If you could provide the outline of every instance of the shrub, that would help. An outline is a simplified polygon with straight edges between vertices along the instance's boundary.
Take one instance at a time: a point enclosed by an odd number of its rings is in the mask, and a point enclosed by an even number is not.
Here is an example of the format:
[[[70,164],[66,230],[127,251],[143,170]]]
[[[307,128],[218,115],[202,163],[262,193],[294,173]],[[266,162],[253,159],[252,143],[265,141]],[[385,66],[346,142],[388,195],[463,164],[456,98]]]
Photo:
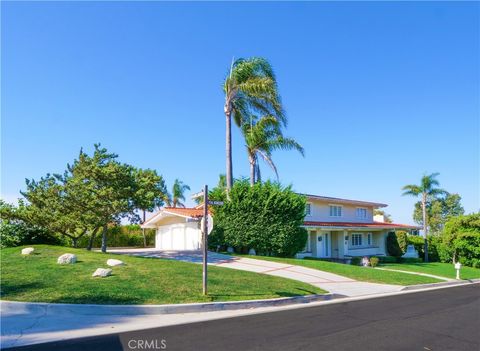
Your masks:
[[[379,259],[380,263],[397,263],[399,262],[399,258],[398,257],[390,256],[380,256]]]
[[[29,225],[21,221],[10,221],[2,220],[0,224],[0,247],[10,247],[23,245],[38,244],[63,245],[65,244],[63,239],[55,235],[50,233],[46,230],[38,227]]]
[[[476,213],[470,215],[454,217],[449,219],[446,223],[444,230],[437,241],[437,249],[439,257],[442,262],[447,262],[458,261],[468,266],[476,264],[480,258],[480,213]]]
[[[411,236],[408,236],[408,245],[413,245],[417,251],[419,255],[419,257],[423,257],[424,255],[424,238],[420,236],[413,235],[409,235]]]
[[[379,262],[379,258],[375,256],[371,256],[373,257],[370,257],[370,265],[371,267],[375,267],[377,266]]]
[[[409,235],[404,231],[397,231],[395,234],[397,241],[399,247],[402,253],[402,255],[406,252],[408,244],[409,244]]]
[[[362,258],[363,257],[352,257],[351,260],[351,265],[359,266],[361,264]]]
[[[423,259],[421,258],[402,258],[401,261],[403,263],[422,263],[423,261]]]
[[[396,234],[393,232],[389,232],[387,236],[387,250],[389,255],[396,257],[401,257],[403,253],[401,249],[397,240]]]
[[[478,265],[478,261],[480,260],[480,234],[476,233],[461,233],[454,242],[454,248],[458,256],[460,262],[465,265],[473,267],[473,263],[474,264]]]
[[[257,252],[269,255],[289,257],[294,255],[305,247],[307,236],[306,230],[302,227],[303,223],[306,201],[304,197],[293,192],[289,186],[285,188],[276,183],[267,182],[263,183],[257,183],[252,187],[246,179],[235,183],[230,192],[230,200],[214,210],[215,227],[212,239],[215,245],[221,245],[232,246],[239,250],[253,248]]]
[[[108,246],[113,247],[144,247],[142,228],[138,225],[121,225],[119,226],[112,226],[108,228],[107,239]],[[155,246],[155,229],[146,229],[146,236],[147,246]],[[86,248],[90,239],[87,235],[78,240],[78,247]],[[93,243],[93,247],[101,247],[102,234],[100,229],[96,236]]]

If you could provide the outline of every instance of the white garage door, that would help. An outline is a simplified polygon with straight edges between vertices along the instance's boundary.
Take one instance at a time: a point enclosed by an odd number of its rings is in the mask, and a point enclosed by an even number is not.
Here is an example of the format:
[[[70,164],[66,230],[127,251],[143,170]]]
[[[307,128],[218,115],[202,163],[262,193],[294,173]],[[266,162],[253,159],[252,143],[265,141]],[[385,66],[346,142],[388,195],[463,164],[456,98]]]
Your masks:
[[[156,241],[156,248],[163,250],[196,250],[200,248],[200,242],[201,238],[200,231],[197,229],[187,225],[180,225],[175,225],[165,226],[157,228]]]

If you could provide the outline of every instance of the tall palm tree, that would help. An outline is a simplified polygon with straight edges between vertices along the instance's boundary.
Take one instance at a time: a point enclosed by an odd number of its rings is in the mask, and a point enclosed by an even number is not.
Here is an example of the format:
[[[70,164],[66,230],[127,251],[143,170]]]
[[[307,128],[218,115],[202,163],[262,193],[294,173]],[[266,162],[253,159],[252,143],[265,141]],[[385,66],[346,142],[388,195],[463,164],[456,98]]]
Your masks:
[[[251,114],[256,113],[263,115],[267,115],[277,119],[282,124],[286,125],[286,118],[282,106],[279,94],[275,75],[270,64],[266,59],[257,57],[245,59],[241,58],[232,62],[229,73],[225,79],[223,87],[225,98],[224,111],[226,119],[226,177],[227,195],[233,184],[232,147],[231,122],[232,116],[236,125],[240,127]]]
[[[272,152],[275,150],[297,150],[304,156],[304,150],[302,146],[292,138],[284,137],[281,131],[279,122],[275,117],[267,116],[259,119],[252,117],[251,122],[242,124],[242,130],[245,140],[247,153],[250,165],[250,184],[253,186],[255,182],[260,180],[260,170],[258,160],[260,158],[264,160],[272,169],[275,173],[278,180],[278,174],[277,169],[272,159]]]
[[[186,190],[190,190],[190,187],[178,179],[175,179],[174,183],[172,187],[172,193],[166,193],[165,202],[168,207],[185,207],[184,203],[180,202],[185,200],[185,196],[184,194]]]
[[[440,173],[433,173],[429,175],[424,175],[421,179],[420,185],[415,185],[413,184],[404,186],[402,189],[404,191],[402,195],[407,195],[416,197],[421,196],[421,201],[423,222],[424,240],[424,252],[425,256],[424,261],[428,263],[428,245],[427,234],[428,228],[427,217],[426,213],[427,203],[438,196],[446,193],[445,190],[439,188],[439,182],[436,178]]]

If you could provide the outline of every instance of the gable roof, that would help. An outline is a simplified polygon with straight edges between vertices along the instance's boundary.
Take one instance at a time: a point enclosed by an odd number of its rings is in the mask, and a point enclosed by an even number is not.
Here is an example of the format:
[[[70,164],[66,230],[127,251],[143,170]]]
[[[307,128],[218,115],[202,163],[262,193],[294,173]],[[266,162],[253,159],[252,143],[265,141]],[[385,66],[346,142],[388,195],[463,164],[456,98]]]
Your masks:
[[[325,202],[337,203],[342,204],[350,204],[355,205],[372,207],[376,208],[387,207],[388,205],[386,204],[375,202],[364,201],[358,200],[347,199],[332,197],[323,196],[308,194],[299,193],[299,195],[303,195],[303,196],[307,197],[308,200],[317,200]]]
[[[203,217],[204,210],[197,208],[190,208],[168,207],[164,207],[152,216],[145,221],[141,226],[143,228],[156,228],[155,224],[161,220],[167,217],[179,217],[184,218],[187,220],[198,220]]]

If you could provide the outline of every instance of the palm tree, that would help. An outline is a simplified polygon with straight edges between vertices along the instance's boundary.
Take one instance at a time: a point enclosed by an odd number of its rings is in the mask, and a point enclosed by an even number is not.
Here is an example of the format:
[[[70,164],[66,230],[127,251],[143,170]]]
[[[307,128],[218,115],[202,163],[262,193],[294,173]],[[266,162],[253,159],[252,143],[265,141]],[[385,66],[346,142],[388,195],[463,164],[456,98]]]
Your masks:
[[[258,161],[259,157],[265,161],[272,169],[275,173],[278,180],[278,174],[277,169],[272,159],[272,152],[275,150],[297,150],[304,156],[304,150],[302,146],[293,139],[284,137],[281,132],[280,125],[277,119],[271,116],[267,116],[259,119],[252,117],[251,122],[242,124],[242,130],[245,140],[248,157],[250,165],[250,183],[252,186],[261,178],[259,165]]]
[[[175,179],[175,181],[172,188],[172,193],[166,193],[165,202],[168,207],[185,207],[185,205],[180,201],[185,201],[185,196],[184,194],[186,190],[190,190],[190,187],[178,179]]]
[[[252,113],[257,113],[261,115],[267,115],[277,119],[282,124],[286,125],[286,118],[282,106],[279,94],[275,75],[269,62],[263,58],[254,57],[247,59],[238,59],[232,62],[229,73],[224,82],[223,88],[225,95],[224,111],[226,119],[226,177],[227,195],[233,184],[232,147],[231,122],[232,116],[236,125],[240,127]]]
[[[428,262],[428,249],[427,232],[428,228],[427,217],[426,213],[427,203],[438,196],[446,193],[445,190],[439,189],[439,182],[436,178],[440,173],[433,173],[429,175],[424,175],[421,179],[420,185],[407,185],[402,188],[403,192],[403,195],[407,195],[416,197],[421,196],[421,201],[423,221],[424,241],[425,262]]]

